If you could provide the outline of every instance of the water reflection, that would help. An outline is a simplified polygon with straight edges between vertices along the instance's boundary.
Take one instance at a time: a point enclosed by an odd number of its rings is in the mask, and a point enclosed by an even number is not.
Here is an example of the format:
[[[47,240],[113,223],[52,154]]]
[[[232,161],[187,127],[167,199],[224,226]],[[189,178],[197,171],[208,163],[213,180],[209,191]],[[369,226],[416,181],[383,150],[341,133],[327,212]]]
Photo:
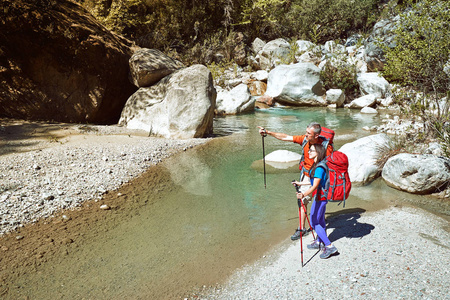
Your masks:
[[[212,170],[202,160],[197,152],[189,151],[190,152],[185,152],[179,155],[179,160],[167,165],[167,169],[169,172],[173,182],[187,192],[193,195],[199,195],[208,196],[212,195],[211,182]]]

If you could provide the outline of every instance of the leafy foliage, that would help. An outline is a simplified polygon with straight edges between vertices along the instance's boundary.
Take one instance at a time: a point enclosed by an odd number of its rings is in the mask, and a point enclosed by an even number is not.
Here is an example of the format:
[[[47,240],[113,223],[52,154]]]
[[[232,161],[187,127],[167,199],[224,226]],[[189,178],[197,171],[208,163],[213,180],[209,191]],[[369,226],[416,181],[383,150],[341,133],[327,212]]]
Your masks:
[[[405,113],[412,116],[419,116],[425,123],[423,135],[438,138],[447,156],[450,156],[450,116],[449,109],[450,95],[448,91],[450,87],[450,76],[443,70],[450,58],[450,40],[447,35],[450,30],[450,2],[442,0],[425,0],[421,1],[405,1],[410,9],[400,15],[400,19],[397,27],[394,31],[396,35],[394,39],[396,44],[395,48],[384,47],[386,64],[382,73],[390,81],[409,88],[414,91],[421,91],[421,93],[403,91],[395,93],[396,101],[403,105]]]
[[[81,3],[99,20],[108,28],[136,42],[139,46],[158,49],[166,52],[170,49],[187,53],[188,49],[195,47],[200,48],[207,44],[213,49],[217,39],[225,41],[232,31],[241,32],[251,41],[258,37],[264,40],[269,40],[281,37],[288,39],[295,37],[311,39],[314,43],[318,43],[333,39],[344,38],[350,33],[356,31],[365,31],[372,27],[378,15],[378,5],[385,0],[238,0],[195,0],[191,1],[175,0],[75,0]]]
[[[407,85],[426,93],[432,92],[437,93],[442,93],[447,91],[450,87],[450,78],[444,71],[444,66],[450,58],[450,40],[447,35],[450,30],[450,2],[442,0],[425,0],[412,5],[412,9],[400,15],[400,20],[396,29],[394,30],[395,34],[394,40],[396,44],[395,48],[384,47],[386,59],[386,65],[383,71],[383,75],[391,82],[396,82],[402,85]]]
[[[327,60],[323,69],[320,73],[320,77],[323,82],[326,89],[340,89],[344,91],[346,98],[351,100],[355,98],[358,93],[359,85],[357,81],[357,69],[356,65],[335,59],[331,61]]]
[[[297,32],[304,38],[312,41],[315,43],[321,43],[339,38],[346,38],[349,32],[366,31],[372,28],[377,19],[378,14],[378,5],[384,1],[376,0],[361,0],[357,1],[349,0],[303,0],[299,1],[292,1],[292,6],[288,13],[284,22],[285,26],[292,28],[292,30]]]

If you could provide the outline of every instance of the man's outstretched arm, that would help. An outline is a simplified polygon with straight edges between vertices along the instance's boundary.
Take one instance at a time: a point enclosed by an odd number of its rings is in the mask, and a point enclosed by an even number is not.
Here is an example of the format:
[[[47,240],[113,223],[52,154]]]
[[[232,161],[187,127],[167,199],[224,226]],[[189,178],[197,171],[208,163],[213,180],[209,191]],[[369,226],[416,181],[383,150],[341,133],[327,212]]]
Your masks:
[[[264,128],[265,127],[258,126],[259,130],[259,133],[262,135],[266,134],[274,137],[277,139],[284,141],[288,141],[293,142],[293,136],[285,134],[286,133],[278,133],[270,131]]]

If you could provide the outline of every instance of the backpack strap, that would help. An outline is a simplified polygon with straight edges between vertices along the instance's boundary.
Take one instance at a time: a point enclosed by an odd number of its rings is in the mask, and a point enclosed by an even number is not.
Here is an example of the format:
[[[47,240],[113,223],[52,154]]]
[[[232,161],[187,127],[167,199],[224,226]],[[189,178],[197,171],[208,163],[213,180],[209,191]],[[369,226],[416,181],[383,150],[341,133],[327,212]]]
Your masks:
[[[328,175],[329,169],[326,163],[326,159],[324,159],[316,165],[316,169],[320,167],[322,167],[324,170],[326,175],[325,178],[325,183],[323,183],[324,187],[324,188],[321,188],[319,186],[314,194],[314,200],[320,199],[323,197],[324,189],[326,186],[328,179]],[[322,182],[320,185],[322,186]]]
[[[319,167],[323,167],[326,173],[327,172],[329,171],[329,169],[326,163],[326,159],[325,159],[321,161],[317,164],[316,168]]]

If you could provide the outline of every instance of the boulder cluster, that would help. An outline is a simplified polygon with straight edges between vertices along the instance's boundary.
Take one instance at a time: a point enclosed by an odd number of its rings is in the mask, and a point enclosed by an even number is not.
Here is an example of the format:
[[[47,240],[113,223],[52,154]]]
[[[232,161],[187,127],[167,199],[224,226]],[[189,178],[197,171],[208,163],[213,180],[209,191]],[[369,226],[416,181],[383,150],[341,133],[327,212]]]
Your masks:
[[[120,117],[119,124],[131,129],[146,130],[149,134],[178,139],[203,137],[212,134],[214,110],[216,97],[216,91],[214,87],[211,73],[204,65],[195,65],[185,68],[181,63],[174,60],[157,50],[143,48],[136,51],[130,59],[131,78],[133,83],[139,88],[127,101]]]

